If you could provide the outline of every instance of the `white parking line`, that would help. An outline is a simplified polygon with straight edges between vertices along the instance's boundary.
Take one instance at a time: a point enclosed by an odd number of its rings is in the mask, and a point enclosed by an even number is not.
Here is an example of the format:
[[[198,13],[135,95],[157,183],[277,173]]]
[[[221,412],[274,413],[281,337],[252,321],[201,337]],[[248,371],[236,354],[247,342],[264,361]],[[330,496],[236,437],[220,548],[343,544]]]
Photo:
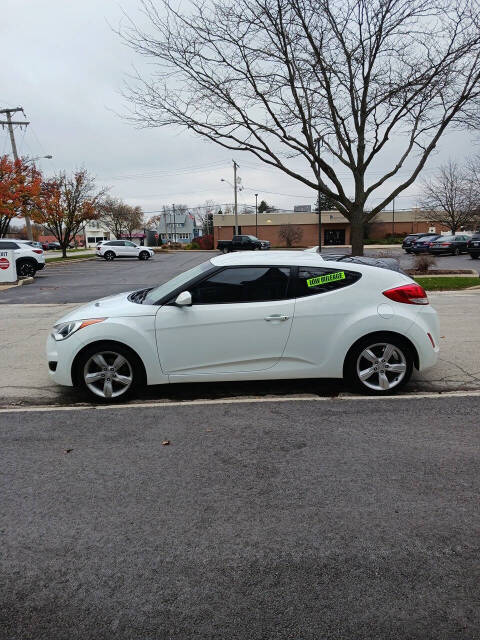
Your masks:
[[[102,410],[146,408],[160,408],[202,405],[216,405],[229,404],[270,403],[298,402],[353,401],[429,399],[465,397],[480,397],[480,391],[474,391],[432,392],[403,394],[388,396],[364,396],[349,394],[340,394],[336,396],[326,396],[306,395],[285,397],[281,396],[233,398],[217,399],[204,399],[184,401],[162,402],[163,401],[135,402],[127,404],[57,406],[37,406],[6,408],[0,408],[0,414],[9,413],[67,411]]]

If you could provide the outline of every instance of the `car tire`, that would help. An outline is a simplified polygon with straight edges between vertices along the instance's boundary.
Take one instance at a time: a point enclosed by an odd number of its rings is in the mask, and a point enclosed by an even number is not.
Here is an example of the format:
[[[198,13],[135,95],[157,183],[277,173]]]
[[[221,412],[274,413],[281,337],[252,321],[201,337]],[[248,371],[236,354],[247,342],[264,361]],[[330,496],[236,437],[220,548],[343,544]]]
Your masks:
[[[109,403],[122,402],[133,395],[138,388],[145,385],[145,375],[143,366],[139,357],[130,349],[124,345],[117,343],[104,342],[95,344],[83,350],[74,363],[72,376],[75,383],[90,400],[103,403]],[[102,377],[94,378],[91,374],[97,374]],[[91,375],[90,381],[86,376]],[[106,365],[102,367],[102,360]],[[110,369],[115,366],[115,370]]]
[[[37,270],[37,266],[35,262],[31,260],[27,260],[17,259],[16,264],[17,276],[26,277],[34,277]]]
[[[478,259],[479,257],[479,255],[471,254],[469,255],[471,255],[471,259]]]
[[[345,360],[344,371],[344,378],[347,383],[354,391],[368,395],[389,395],[398,391],[407,383],[411,376],[414,364],[414,355],[410,344],[399,336],[386,333],[375,333],[356,342],[349,351]],[[385,363],[382,356],[388,348],[388,354]],[[372,356],[376,356],[376,360],[372,360]],[[370,376],[365,375],[371,370]],[[386,363],[390,366],[385,368]],[[392,366],[396,367],[394,372]]]
[[[149,252],[145,251],[141,251],[138,257],[139,257],[140,260],[147,260],[151,257],[150,256]]]
[[[223,247],[222,249],[222,253],[225,254],[227,254],[229,251],[227,247]]]
[[[103,256],[106,261],[113,261],[115,258],[116,257],[114,252],[112,251],[107,251]]]
[[[458,247],[453,250],[452,255],[457,256],[459,256],[461,252],[459,247],[458,249]]]

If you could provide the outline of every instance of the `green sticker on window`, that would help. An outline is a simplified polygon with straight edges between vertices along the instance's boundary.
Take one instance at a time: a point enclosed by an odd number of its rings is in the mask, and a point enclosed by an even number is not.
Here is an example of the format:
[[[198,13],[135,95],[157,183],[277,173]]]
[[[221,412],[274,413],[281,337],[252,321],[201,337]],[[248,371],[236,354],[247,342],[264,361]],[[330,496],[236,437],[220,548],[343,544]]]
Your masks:
[[[337,271],[339,272],[334,272],[326,275],[313,278],[307,279],[307,287],[316,287],[325,284],[345,279],[345,272],[341,271]]]

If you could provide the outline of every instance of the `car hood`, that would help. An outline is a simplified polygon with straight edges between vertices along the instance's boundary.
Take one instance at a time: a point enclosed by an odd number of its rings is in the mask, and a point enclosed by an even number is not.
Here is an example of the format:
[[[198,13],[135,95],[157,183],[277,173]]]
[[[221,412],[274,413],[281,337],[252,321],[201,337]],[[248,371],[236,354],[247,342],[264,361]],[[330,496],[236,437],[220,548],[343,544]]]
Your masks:
[[[122,317],[155,316],[159,307],[152,305],[144,305],[131,302],[128,298],[132,291],[102,298],[81,306],[71,311],[60,319],[57,323],[75,320],[105,317],[111,318]]]

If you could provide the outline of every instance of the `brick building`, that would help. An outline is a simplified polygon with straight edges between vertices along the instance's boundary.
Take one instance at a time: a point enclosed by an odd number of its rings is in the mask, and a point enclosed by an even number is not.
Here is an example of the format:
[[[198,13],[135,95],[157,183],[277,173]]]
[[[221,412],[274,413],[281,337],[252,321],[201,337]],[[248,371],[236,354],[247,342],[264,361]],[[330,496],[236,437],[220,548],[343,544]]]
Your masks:
[[[256,227],[256,218],[254,213],[238,214],[239,233],[259,236],[261,240],[269,240],[272,246],[285,246],[285,242],[279,235],[280,230],[283,225],[294,225],[301,230],[302,238],[295,244],[302,247],[311,246],[318,244],[318,214],[314,213],[279,211],[275,212],[258,214]],[[367,238],[380,241],[388,235],[406,235],[410,233],[429,232],[446,233],[448,229],[428,219],[428,214],[417,209],[392,212],[384,211],[378,214],[372,222],[367,225]],[[337,210],[322,212],[322,244],[326,246],[331,245],[350,245],[350,223]],[[235,218],[233,214],[215,214],[213,222],[215,247],[218,240],[229,240],[235,232]]]

